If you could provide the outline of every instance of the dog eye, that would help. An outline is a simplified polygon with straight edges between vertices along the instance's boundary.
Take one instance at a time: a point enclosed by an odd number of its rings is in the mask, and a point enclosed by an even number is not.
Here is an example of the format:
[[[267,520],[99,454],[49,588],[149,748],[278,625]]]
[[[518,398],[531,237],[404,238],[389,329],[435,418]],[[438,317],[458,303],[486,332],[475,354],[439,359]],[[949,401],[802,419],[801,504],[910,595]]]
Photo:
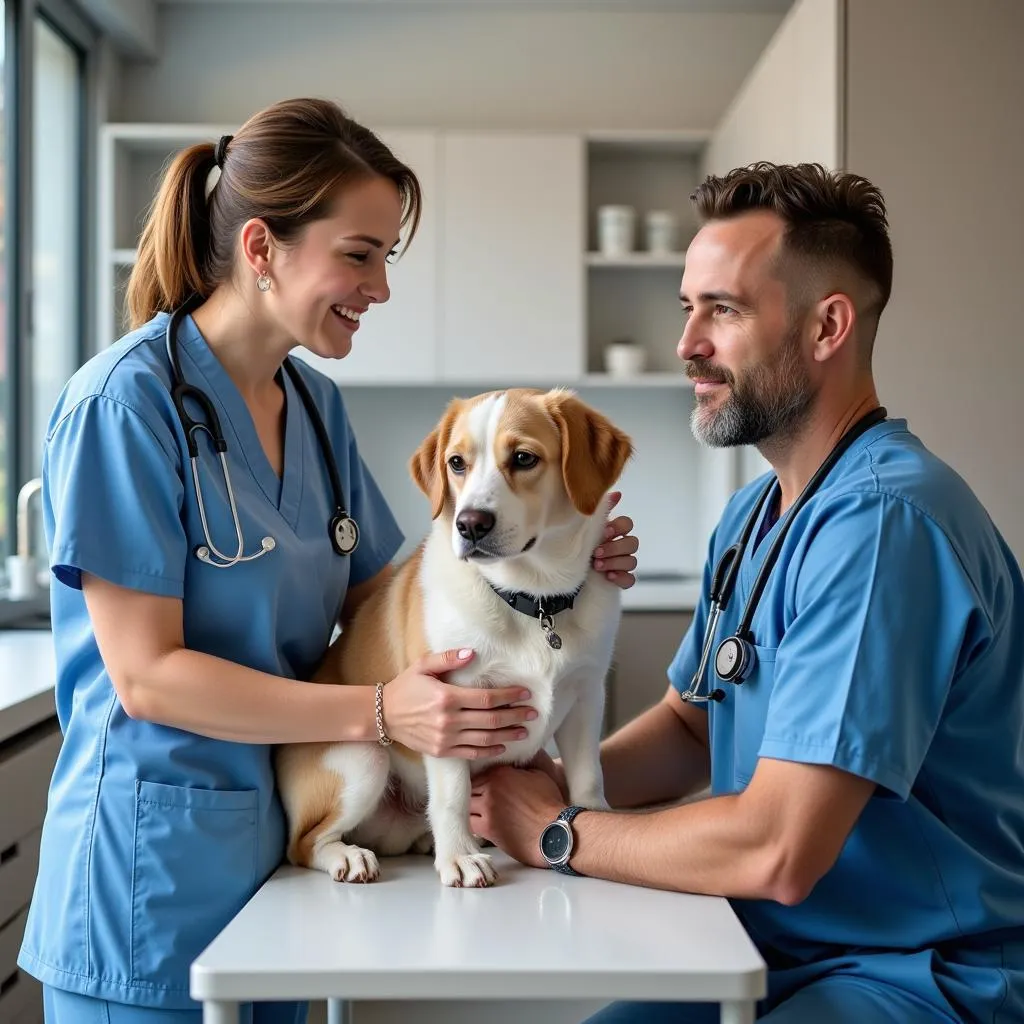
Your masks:
[[[451,456],[448,460],[448,466],[454,473],[459,474],[463,473],[466,468],[466,463],[462,456],[456,454]]]
[[[539,461],[539,457],[533,453],[524,450],[513,453],[512,464],[513,468],[525,470],[533,468]]]

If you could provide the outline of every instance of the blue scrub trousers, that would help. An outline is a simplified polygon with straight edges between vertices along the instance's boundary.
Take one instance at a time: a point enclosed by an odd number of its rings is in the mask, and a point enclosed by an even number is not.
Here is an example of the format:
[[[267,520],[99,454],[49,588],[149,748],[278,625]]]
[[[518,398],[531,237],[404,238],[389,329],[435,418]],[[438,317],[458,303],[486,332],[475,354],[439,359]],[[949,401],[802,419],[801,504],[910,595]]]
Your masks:
[[[173,1010],[138,1006],[85,996],[44,985],[44,1024],[202,1024],[202,1010]],[[305,1024],[308,1008],[308,1003],[277,1002],[270,1003],[242,1004],[240,1015],[241,1024]]]
[[[933,951],[857,955],[768,972],[768,998],[758,1003],[758,1024],[999,1024],[1015,1024],[1024,1020],[1024,971],[1000,964],[1002,958],[963,956],[972,962],[949,962]],[[719,1004],[704,1003],[614,1002],[586,1020],[585,1024],[719,1024]]]

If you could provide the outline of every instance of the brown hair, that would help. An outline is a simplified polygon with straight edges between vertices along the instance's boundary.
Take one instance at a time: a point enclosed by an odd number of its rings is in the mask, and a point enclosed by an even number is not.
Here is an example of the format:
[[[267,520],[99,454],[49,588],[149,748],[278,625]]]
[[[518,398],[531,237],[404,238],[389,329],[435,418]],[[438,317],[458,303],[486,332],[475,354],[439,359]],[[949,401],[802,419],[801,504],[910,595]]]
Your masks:
[[[339,185],[380,175],[397,185],[403,208],[402,224],[411,223],[410,241],[417,228],[422,202],[419,180],[373,132],[349,118],[336,104],[325,100],[301,98],[280,102],[252,116],[235,134],[218,143],[193,144],[176,155],[168,168],[150,210],[127,289],[126,304],[131,329],[145,323],[157,313],[171,311],[194,293],[207,297],[216,286],[229,280],[233,274],[236,238],[245,221],[262,217],[277,240],[285,245],[298,238],[306,224],[327,216]],[[219,164],[222,172],[207,201],[206,184],[210,171]]]
[[[884,199],[880,190],[865,178],[846,172],[830,172],[819,164],[776,165],[765,161],[732,170],[723,177],[709,176],[691,196],[701,220],[724,219],[752,210],[770,210],[786,222],[783,251],[813,263],[844,262],[877,287],[878,293],[867,314],[877,320],[888,301],[892,289],[893,258]]]

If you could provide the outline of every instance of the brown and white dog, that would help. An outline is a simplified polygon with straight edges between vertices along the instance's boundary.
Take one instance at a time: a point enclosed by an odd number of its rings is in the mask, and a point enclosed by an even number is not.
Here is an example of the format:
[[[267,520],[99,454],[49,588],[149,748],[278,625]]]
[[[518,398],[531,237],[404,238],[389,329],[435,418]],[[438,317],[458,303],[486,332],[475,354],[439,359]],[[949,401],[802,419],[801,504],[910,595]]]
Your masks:
[[[469,826],[470,775],[496,762],[527,763],[554,738],[565,769],[571,803],[590,808],[606,808],[599,754],[605,684],[620,616],[619,590],[591,566],[591,555],[603,535],[610,491],[632,453],[630,438],[569,391],[516,389],[454,400],[410,461],[411,475],[432,502],[432,531],[386,585],[367,599],[328,652],[313,681],[367,686],[392,679],[425,654],[463,646],[475,649],[475,659],[445,678],[466,686],[526,685],[539,717],[525,724],[527,738],[509,743],[500,758],[475,760],[423,756],[396,743],[323,743],[284,745],[276,753],[276,774],[289,829],[288,858],[293,864],[323,870],[339,881],[370,881],[379,877],[378,857],[434,849],[436,870],[446,886],[488,886],[497,878],[490,857],[482,851]],[[556,612],[547,618],[531,607],[538,598]],[[574,595],[570,608],[559,609],[564,595]]]

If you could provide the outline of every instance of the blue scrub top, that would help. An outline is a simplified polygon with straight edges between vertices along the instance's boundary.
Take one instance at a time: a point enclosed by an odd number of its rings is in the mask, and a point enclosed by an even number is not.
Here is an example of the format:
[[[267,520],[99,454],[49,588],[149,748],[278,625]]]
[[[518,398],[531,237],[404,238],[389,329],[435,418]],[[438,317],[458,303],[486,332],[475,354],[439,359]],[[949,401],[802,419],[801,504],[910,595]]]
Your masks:
[[[753,621],[757,660],[754,673],[740,687],[724,682],[725,700],[709,707],[713,794],[739,793],[748,784],[761,757],[835,766],[878,785],[834,865],[802,903],[792,907],[765,900],[735,900],[733,904],[770,966],[784,966],[861,951],[940,949],[955,960],[969,948],[990,950],[992,963],[1024,964],[1024,586],[1018,564],[966,483],[924,447],[899,419],[872,427],[848,449],[820,490],[795,517]],[[697,665],[707,616],[711,568],[735,540],[769,477],[741,489],[729,502],[710,544],[703,600],[668,672],[678,691],[686,690]],[[780,528],[777,522],[743,559],[733,597],[717,628],[716,643],[735,630],[759,567]]]
[[[266,457],[243,398],[188,316],[180,322],[179,347],[183,377],[213,399],[228,446],[229,471],[248,553],[257,550],[263,536],[273,537],[277,547],[259,559],[224,569],[201,563],[191,552],[204,541],[185,438],[169,392],[170,372],[165,343],[168,315],[161,314],[88,362],[66,385],[49,424],[43,456],[44,522],[55,580],[51,596],[57,667],[56,706],[64,740],[52,779],[37,880],[19,965],[44,983],[92,996],[166,1008],[196,1008],[188,993],[188,966],[284,858],[285,823],[274,785],[270,746],[223,741],[127,717],[98,651],[81,589],[82,571],[138,591],[181,599],[187,647],[282,677],[307,679],[326,649],[348,588],[374,576],[395,556],[404,538],[361,458],[337,386],[302,361],[295,359],[326,425],[351,513],[361,527],[361,543],[350,558],[333,553],[327,527],[334,504],[329,475],[310,419],[287,374],[284,478],[278,478]],[[200,477],[211,537],[230,556],[238,547],[219,461],[203,433],[200,437]]]

